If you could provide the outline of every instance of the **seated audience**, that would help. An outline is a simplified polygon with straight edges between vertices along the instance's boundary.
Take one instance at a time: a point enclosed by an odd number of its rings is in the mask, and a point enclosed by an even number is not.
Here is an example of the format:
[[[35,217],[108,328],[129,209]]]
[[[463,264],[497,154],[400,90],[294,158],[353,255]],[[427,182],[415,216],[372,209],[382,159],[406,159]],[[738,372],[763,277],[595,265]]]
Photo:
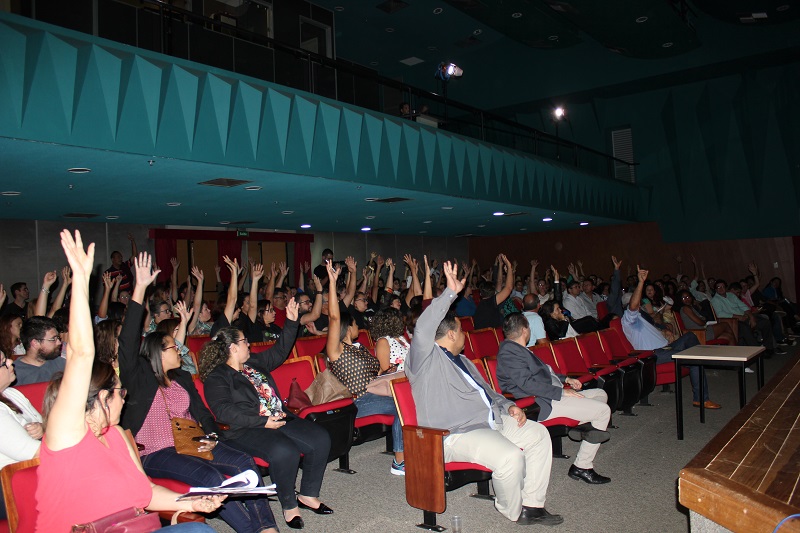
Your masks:
[[[291,352],[297,335],[298,325],[297,305],[292,299],[286,307],[287,318],[281,337],[271,349],[257,353],[250,353],[248,340],[239,329],[228,327],[220,329],[201,351],[200,377],[204,380],[206,399],[215,416],[229,425],[230,429],[223,431],[224,440],[230,447],[269,462],[270,476],[274,483],[287,525],[294,529],[302,529],[305,525],[298,508],[310,509],[319,514],[330,514],[334,511],[318,500],[330,448],[330,436],[323,427],[284,411],[281,397],[270,372],[282,364]],[[299,494],[294,493],[301,456],[303,461],[303,474]],[[236,286],[236,273],[233,269],[231,285]]]
[[[379,375],[383,362],[370,354],[367,348],[357,343],[359,329],[354,319],[347,313],[341,313],[338,305],[335,284],[341,272],[340,267],[335,270],[328,264],[328,276],[330,280],[329,301],[331,303],[329,311],[329,325],[327,336],[326,353],[330,370],[349,390],[358,409],[357,418],[378,414],[394,415],[392,430],[394,458],[390,471],[394,475],[405,475],[402,428],[393,397],[376,395],[366,391],[367,385]]]
[[[500,345],[497,357],[497,378],[502,390],[517,398],[535,396],[540,409],[538,420],[543,421],[554,418],[564,417],[577,420],[582,424],[589,424],[574,433],[582,441],[574,462],[567,473],[570,478],[584,481],[590,484],[602,484],[610,482],[610,478],[598,474],[593,468],[593,461],[601,443],[605,442],[610,438],[606,430],[611,416],[607,394],[601,389],[582,390],[581,381],[555,374],[550,366],[542,362],[526,348],[531,337],[531,331],[524,316],[516,312],[505,318],[503,328],[505,339]],[[563,388],[565,382],[571,389]]]
[[[375,354],[380,364],[380,373],[399,371],[404,370],[404,364],[410,345],[404,336],[405,326],[402,313],[397,309],[390,307],[377,312],[374,318],[370,333],[375,342]]]
[[[718,339],[728,341],[729,345],[735,345],[736,341],[734,333],[727,322],[720,322],[713,324],[706,324],[708,322],[703,314],[699,304],[689,290],[680,290],[677,295],[679,305],[675,305],[678,311],[684,324],[687,329],[705,329],[706,333],[706,341]]]
[[[508,258],[504,255],[500,254],[497,260],[499,264],[498,269],[498,274],[496,284],[489,281],[482,282],[480,290],[481,296],[481,300],[477,307],[473,317],[475,329],[481,329],[489,327],[493,328],[502,326],[504,315],[500,308],[509,297],[512,291],[514,282],[514,273],[512,265]],[[503,270],[505,270],[505,283],[501,285],[503,278]]]
[[[197,282],[197,288],[195,292],[192,310],[192,318],[187,329],[190,335],[209,335],[213,325],[212,313],[207,303],[203,300],[204,292],[204,272],[196,266],[192,266],[191,273],[195,278]]]
[[[547,341],[547,335],[543,320],[539,313],[540,305],[540,300],[535,294],[527,294],[523,299],[523,316],[527,319],[531,334],[529,341],[527,346],[532,346],[538,343]]]
[[[21,337],[20,337],[23,320],[20,316],[12,314],[0,315],[0,349],[9,357],[13,360],[27,352],[21,342]]]
[[[21,340],[27,352],[15,361],[15,369],[17,377],[17,385],[21,385],[49,381],[55,373],[63,371],[65,367],[65,359],[61,357],[61,340],[54,321],[48,317],[34,316],[24,321],[21,331]]]
[[[190,320],[190,314],[187,310],[183,301],[178,301],[175,306],[175,310],[181,318],[170,318],[159,323],[155,331],[171,336],[175,342],[176,347],[181,359],[181,369],[191,374],[196,375],[198,371],[194,362],[190,354],[189,348],[185,345],[186,339],[187,324]]]
[[[457,280],[457,266],[447,262],[443,265],[447,283],[444,293],[433,301],[418,320],[405,368],[416,404],[419,425],[447,429],[451,433],[443,442],[445,461],[475,462],[491,469],[495,496],[495,507],[503,516],[521,525],[534,524],[556,525],[563,522],[562,516],[549,514],[544,508],[552,459],[552,449],[548,431],[538,423],[527,420],[524,412],[508,399],[492,390],[472,363],[462,355],[465,339],[460,322],[448,310],[465,284],[465,279]]]
[[[74,239],[66,229],[61,234],[61,242],[73,271],[73,292],[70,304],[70,334],[64,374],[50,382],[45,399],[46,431],[40,453],[40,465],[37,470],[38,482],[36,493],[37,531],[69,531],[74,524],[88,523],[134,506],[151,510],[181,510],[199,512],[213,512],[222,504],[223,497],[215,496],[177,502],[178,494],[150,482],[134,457],[138,455],[118,424],[126,393],[111,365],[94,360],[95,352],[92,340],[92,319],[89,309],[88,285],[94,262],[94,244],[84,251],[80,233],[76,231]],[[184,533],[214,531],[205,524],[188,523],[162,529]],[[69,490],[65,490],[64,481],[69,479]]]
[[[769,353],[786,353],[783,347],[777,347],[770,320],[765,316],[752,313],[749,307],[734,294],[727,291],[727,283],[723,280],[717,280],[714,286],[716,292],[711,300],[717,318],[735,318],[738,322],[738,340],[741,345],[757,346],[763,343]],[[756,338],[756,332],[760,338]]]

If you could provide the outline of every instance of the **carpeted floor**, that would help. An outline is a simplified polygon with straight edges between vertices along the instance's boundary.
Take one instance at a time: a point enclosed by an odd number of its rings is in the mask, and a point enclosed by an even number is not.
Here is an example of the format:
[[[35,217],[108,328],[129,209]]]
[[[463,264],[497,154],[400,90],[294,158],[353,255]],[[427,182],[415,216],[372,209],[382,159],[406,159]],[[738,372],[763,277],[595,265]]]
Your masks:
[[[473,484],[447,494],[447,511],[438,517],[439,524],[449,528],[451,516],[462,516],[464,533],[503,532],[518,532],[526,529],[556,531],[560,533],[611,532],[649,532],[658,533],[687,532],[689,528],[688,512],[677,503],[677,478],[680,470],[738,411],[737,371],[709,369],[707,373],[711,399],[722,404],[723,408],[717,411],[706,411],[706,424],[699,424],[699,409],[691,407],[691,391],[686,377],[683,390],[685,440],[677,441],[674,394],[660,392],[660,387],[649,397],[653,407],[636,407],[634,418],[615,413],[612,423],[619,427],[611,430],[612,439],[602,446],[595,461],[596,471],[612,478],[611,484],[594,486],[567,478],[566,473],[573,459],[553,459],[546,509],[564,516],[564,524],[555,527],[535,526],[520,527],[495,511],[492,502],[469,497],[476,488]],[[319,516],[304,510],[305,531],[316,533],[386,533],[423,531],[413,527],[422,520],[422,512],[406,504],[403,478],[389,474],[391,457],[381,454],[385,442],[378,440],[353,448],[351,452],[351,467],[359,473],[350,475],[334,472],[337,462],[329,464],[320,498],[336,511],[332,516]],[[776,355],[765,361],[766,382],[799,351],[795,346],[788,355]],[[747,374],[748,400],[757,392],[755,374]],[[291,531],[284,523],[277,502],[271,502],[282,532]],[[574,458],[578,444],[564,438],[564,452]],[[232,531],[223,521],[215,519],[208,522],[219,532]]]

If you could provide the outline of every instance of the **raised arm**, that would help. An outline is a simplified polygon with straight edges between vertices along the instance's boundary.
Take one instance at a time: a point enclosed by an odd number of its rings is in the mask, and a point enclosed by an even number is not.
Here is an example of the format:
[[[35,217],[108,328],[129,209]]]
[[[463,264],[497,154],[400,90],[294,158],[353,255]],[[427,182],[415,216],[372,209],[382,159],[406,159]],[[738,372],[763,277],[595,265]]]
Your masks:
[[[633,294],[629,303],[629,309],[634,312],[639,310],[641,302],[641,300],[644,284],[649,274],[649,270],[643,270],[637,264],[637,271],[638,281],[637,286],[633,293]]]
[[[535,280],[537,267],[539,263],[538,264],[538,260],[535,259],[530,261],[531,269],[529,275],[528,294],[536,294],[536,282]]]
[[[180,323],[178,327],[178,330],[174,338],[182,344],[186,343],[187,330],[193,311],[187,309],[185,303],[182,301],[178,301],[175,306],[175,311],[180,315]]]
[[[499,294],[502,290],[503,286],[503,262],[501,258],[502,254],[497,256],[494,265],[493,270],[493,274],[495,269],[497,273],[495,277],[495,292]]]
[[[357,264],[355,260],[352,256],[348,256],[345,261],[348,271],[348,276],[346,289],[346,293],[343,299],[343,303],[346,308],[350,306],[354,298],[356,290],[356,282]],[[329,300],[329,307],[331,305]]]
[[[131,256],[128,261],[130,261],[134,260],[138,254],[138,249],[135,240],[134,236],[130,233],[128,233],[127,237],[130,242],[131,250]]]
[[[45,441],[48,448],[53,451],[58,451],[77,445],[86,434],[85,410],[95,352],[93,336],[92,321],[89,305],[89,281],[94,265],[94,244],[89,244],[85,251],[79,230],[75,230],[74,238],[66,229],[61,234],[61,243],[73,272],[73,292],[70,304],[70,332],[66,355],[66,364],[58,395],[49,413]]]
[[[0,309],[3,306],[7,297],[7,293],[3,285],[4,284],[0,284]]]
[[[281,261],[279,264],[279,271],[280,275],[276,283],[275,287],[283,287],[288,274],[288,267],[285,262]]]
[[[513,289],[514,283],[514,272],[512,264],[504,254],[500,254],[501,264],[498,270],[498,279],[503,270],[502,266],[505,266],[505,282],[502,288],[495,297],[497,305],[502,304],[510,295]]]
[[[272,301],[274,295],[274,291],[276,286],[277,275],[277,271],[275,263],[273,262],[270,269],[270,274],[265,291],[265,299]]]
[[[48,297],[50,292],[50,288],[57,279],[57,274],[55,270],[46,273],[43,278],[42,286],[37,299],[35,307],[35,316],[45,316],[47,309]]]
[[[425,279],[422,296],[424,300],[429,300],[433,298],[430,266],[428,260],[427,255],[423,255],[424,263],[424,267]]]
[[[300,316],[300,325],[306,325],[315,321],[321,316],[323,293],[321,281],[316,275],[312,274],[312,277],[316,291],[314,298],[314,303],[311,311]]]
[[[237,294],[239,267],[237,259],[231,260],[228,256],[224,256],[223,259],[227,266],[231,274],[231,279],[229,284],[226,305],[224,310],[224,314],[227,319],[229,324],[233,322],[233,317],[237,301]]]
[[[238,274],[237,293],[242,291],[245,282],[247,278],[248,273],[245,269],[247,267],[243,264],[238,270]],[[252,260],[248,264],[252,267]]]
[[[204,291],[204,272],[196,266],[193,266],[191,272],[192,276],[194,276],[197,281],[197,289],[194,296],[192,311],[192,318],[187,330],[190,332],[194,331],[197,325],[202,307]]]
[[[257,316],[258,286],[259,281],[263,276],[264,271],[262,264],[253,264],[251,267],[251,283],[249,299],[250,297],[250,304],[248,316],[253,324],[255,321]]]
[[[326,346],[326,354],[331,361],[336,360],[341,355],[342,351],[340,336],[340,326],[341,318],[336,287],[338,278],[341,272],[341,267],[338,267],[334,270],[330,260],[326,260],[326,265],[329,281],[328,287],[329,293],[329,321]]]
[[[109,300],[112,289],[116,279],[119,279],[123,276],[119,275],[113,281],[111,278],[110,273],[104,272],[102,276],[102,280],[104,289],[102,298],[98,309],[97,316],[103,319],[107,318],[107,313],[109,304]]]
[[[414,296],[422,295],[423,291],[419,279],[418,272],[419,268],[418,261],[409,254],[405,254],[404,259],[411,272],[412,282],[411,290],[407,291]],[[407,297],[406,300],[407,305],[410,303],[411,298]]]
[[[62,307],[66,295],[67,289],[72,282],[71,273],[69,266],[62,268],[61,274],[62,278],[62,282],[58,292],[55,297],[50,309],[47,314],[48,317],[52,318],[56,312]],[[1,302],[0,306],[2,306]]]
[[[756,289],[760,287],[759,270],[757,265],[754,261],[748,264],[748,268],[749,272],[753,275],[754,279],[754,285],[753,285]]]
[[[170,297],[173,304],[178,301],[178,270],[180,263],[177,258],[173,257],[170,261],[172,268],[172,272],[170,276],[171,284]]]
[[[373,303],[377,304],[379,299],[379,283],[381,271],[384,264],[384,261],[381,255],[376,255],[374,259],[375,261],[375,268],[373,280],[370,297]]]

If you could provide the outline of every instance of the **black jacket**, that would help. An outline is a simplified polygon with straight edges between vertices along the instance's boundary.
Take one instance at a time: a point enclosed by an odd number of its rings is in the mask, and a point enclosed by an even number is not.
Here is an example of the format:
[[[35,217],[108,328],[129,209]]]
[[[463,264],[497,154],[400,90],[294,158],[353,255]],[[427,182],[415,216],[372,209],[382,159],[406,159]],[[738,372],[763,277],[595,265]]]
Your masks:
[[[209,406],[220,421],[230,425],[230,429],[223,433],[224,439],[236,439],[246,428],[263,428],[268,421],[267,417],[259,416],[260,402],[256,390],[247,378],[226,364],[220,364],[208,376],[205,381],[205,396]],[[246,364],[262,373],[266,378],[278,397],[283,398],[270,373],[284,362],[290,353],[297,336],[299,322],[287,319],[281,336],[274,346],[265,351],[251,354]],[[287,417],[293,417],[290,412]]]
[[[119,339],[118,354],[121,384],[128,390],[120,424],[135,435],[140,431],[158,391],[159,386],[149,361],[139,355],[144,310],[141,304],[130,301]],[[192,376],[188,372],[178,369],[171,373],[175,381],[188,392],[190,400],[189,410],[193,418],[200,423],[206,433],[219,431],[212,415],[205,406],[194,385]]]
[[[497,357],[497,376],[499,385],[505,393],[509,393],[516,398],[523,398],[529,396],[536,396],[536,402],[540,407],[538,420],[545,420],[552,412],[551,401],[562,399],[563,391],[563,386],[555,386],[552,382],[550,371],[547,366],[526,348],[510,340],[504,340],[500,345]],[[564,377],[557,374],[558,379],[563,381]]]
[[[570,323],[567,319],[561,321],[551,317],[542,315],[544,326],[549,340],[554,341],[565,337]],[[563,308],[562,299],[562,293],[560,284],[554,285],[553,296],[553,301]]]

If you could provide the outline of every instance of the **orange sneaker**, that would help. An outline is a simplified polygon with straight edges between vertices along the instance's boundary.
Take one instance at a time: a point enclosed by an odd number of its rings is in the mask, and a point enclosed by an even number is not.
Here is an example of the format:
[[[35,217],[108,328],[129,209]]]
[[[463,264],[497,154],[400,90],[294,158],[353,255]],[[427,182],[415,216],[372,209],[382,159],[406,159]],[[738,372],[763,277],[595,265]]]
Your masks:
[[[708,400],[704,402],[704,408],[707,409],[712,409],[716,410],[721,408],[721,405],[712,401]],[[696,401],[693,401],[692,404],[695,408],[700,406],[700,402]]]

